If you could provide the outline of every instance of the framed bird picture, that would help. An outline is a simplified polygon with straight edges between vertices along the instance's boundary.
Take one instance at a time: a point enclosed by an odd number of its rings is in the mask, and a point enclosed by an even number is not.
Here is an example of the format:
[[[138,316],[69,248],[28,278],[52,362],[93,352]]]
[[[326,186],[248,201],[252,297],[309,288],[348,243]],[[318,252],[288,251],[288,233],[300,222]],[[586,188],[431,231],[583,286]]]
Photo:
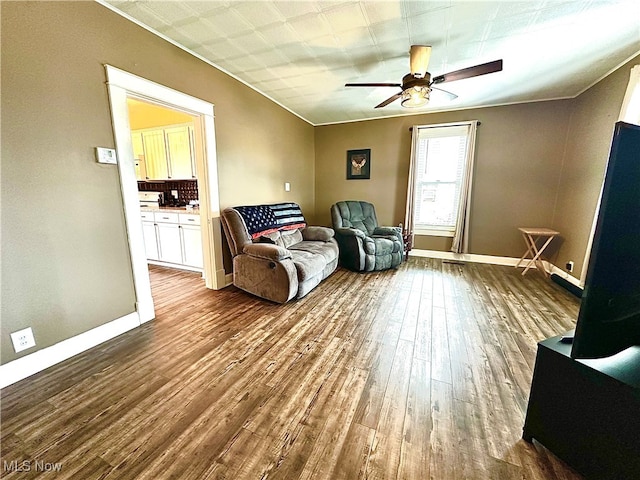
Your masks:
[[[356,179],[370,179],[371,163],[371,149],[362,149],[360,150],[347,150],[347,157],[346,167],[347,175],[347,180]]]

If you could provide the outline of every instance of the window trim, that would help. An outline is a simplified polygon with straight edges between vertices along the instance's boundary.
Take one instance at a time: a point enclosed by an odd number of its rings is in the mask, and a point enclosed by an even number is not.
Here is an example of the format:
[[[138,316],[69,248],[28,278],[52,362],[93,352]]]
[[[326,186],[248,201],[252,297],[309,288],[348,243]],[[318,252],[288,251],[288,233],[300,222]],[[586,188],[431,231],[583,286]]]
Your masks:
[[[455,235],[456,225],[448,226],[444,226],[421,224],[417,224],[414,217],[414,235],[445,237],[454,237]],[[475,120],[471,120],[469,121],[464,121],[436,124],[416,125],[411,129],[424,130],[437,129],[451,127],[467,127],[479,121]],[[417,178],[414,182],[414,189],[418,184]],[[417,211],[414,204],[413,210],[415,215]],[[417,202],[417,195],[413,200]],[[458,182],[449,182],[453,184]],[[418,134],[418,142],[419,140],[419,132]],[[439,138],[436,136],[432,138]]]
[[[441,237],[453,237],[455,232],[453,227],[442,227],[441,229],[434,226],[427,229],[420,228],[416,227],[414,230],[414,235],[424,236]]]

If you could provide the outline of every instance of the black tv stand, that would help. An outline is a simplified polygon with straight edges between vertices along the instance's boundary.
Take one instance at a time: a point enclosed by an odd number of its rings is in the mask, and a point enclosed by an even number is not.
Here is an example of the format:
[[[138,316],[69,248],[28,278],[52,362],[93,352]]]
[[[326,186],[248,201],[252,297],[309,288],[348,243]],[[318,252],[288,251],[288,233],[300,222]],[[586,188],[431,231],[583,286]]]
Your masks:
[[[640,479],[640,346],[630,348],[609,358],[593,360],[575,360],[570,357],[571,345],[560,342],[561,336],[550,338],[539,343],[527,413],[522,437],[529,442],[535,439],[577,471],[589,479],[603,480],[608,479]]]

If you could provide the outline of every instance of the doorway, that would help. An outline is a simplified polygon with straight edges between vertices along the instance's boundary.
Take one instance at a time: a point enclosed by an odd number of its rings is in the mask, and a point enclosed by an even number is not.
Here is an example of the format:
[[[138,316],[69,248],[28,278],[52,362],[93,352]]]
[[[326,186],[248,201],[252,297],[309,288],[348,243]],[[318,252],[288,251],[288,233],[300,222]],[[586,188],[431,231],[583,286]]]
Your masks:
[[[136,298],[136,309],[141,323],[152,320],[155,316],[144,243],[136,173],[127,100],[136,99],[182,112],[194,118],[194,129],[195,145],[201,147],[195,158],[198,177],[203,256],[205,285],[211,289],[219,289],[227,286],[222,257],[222,246],[215,139],[214,108],[212,104],[105,64],[118,163],[125,217]]]
[[[157,265],[203,273],[202,237],[200,224],[198,176],[195,159],[196,155],[204,150],[196,147],[193,132],[196,118],[182,112],[129,97],[127,101],[135,167],[141,201],[143,232],[148,263]]]

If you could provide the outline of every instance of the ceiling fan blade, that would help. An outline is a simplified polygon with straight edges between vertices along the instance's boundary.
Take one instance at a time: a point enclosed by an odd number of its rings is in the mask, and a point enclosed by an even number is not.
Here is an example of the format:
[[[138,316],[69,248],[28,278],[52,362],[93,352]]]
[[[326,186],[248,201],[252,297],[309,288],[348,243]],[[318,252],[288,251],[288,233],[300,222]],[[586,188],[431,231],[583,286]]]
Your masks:
[[[346,86],[344,87],[400,87],[403,85],[396,83],[348,83],[344,85]]]
[[[433,79],[432,84],[437,84],[452,81],[473,77],[479,76],[500,71],[503,69],[503,59],[498,60],[451,72],[438,76]]]
[[[410,49],[410,67],[412,75],[417,78],[424,78],[426,74],[430,58],[432,47],[423,45],[412,45]]]
[[[455,94],[446,90],[441,89],[436,87],[431,87],[432,90],[438,90],[438,91],[443,93],[449,97],[449,100],[455,100],[459,96]]]
[[[393,102],[402,96],[402,92],[399,92],[381,103],[374,108],[380,108],[384,107],[389,104]]]

